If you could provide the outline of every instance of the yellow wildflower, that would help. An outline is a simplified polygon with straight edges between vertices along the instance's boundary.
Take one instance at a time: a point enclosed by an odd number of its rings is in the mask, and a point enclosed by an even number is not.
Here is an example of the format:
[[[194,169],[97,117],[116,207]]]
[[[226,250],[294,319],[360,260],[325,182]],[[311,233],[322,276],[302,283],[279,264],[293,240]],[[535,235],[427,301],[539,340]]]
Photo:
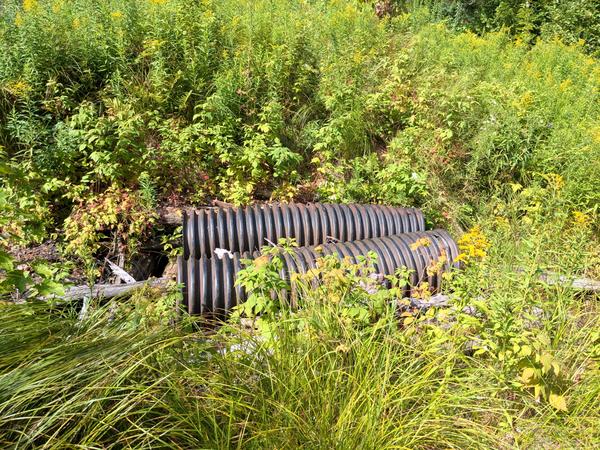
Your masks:
[[[480,226],[477,225],[462,236],[458,241],[458,245],[461,252],[456,259],[456,261],[469,262],[484,259],[487,255],[487,250],[491,245],[481,230]]]
[[[564,186],[564,179],[560,174],[552,173],[548,173],[542,175],[544,179],[548,182],[548,187],[558,191],[559,190],[561,190]]]
[[[512,105],[516,108],[520,110],[519,113],[520,114],[525,111],[532,105],[534,100],[534,96],[532,92],[530,91],[526,91],[528,92],[523,93],[519,99],[515,100],[513,100]]]
[[[23,10],[27,12],[32,10],[37,7],[38,3],[38,1],[36,0],[23,0]]]
[[[9,93],[18,98],[22,98],[27,96],[27,95],[32,89],[31,85],[25,81],[21,80],[16,80],[18,81],[13,81],[8,83],[5,88]]]
[[[19,27],[23,24],[23,19],[20,13],[18,11],[15,17],[15,24],[18,28]]]
[[[510,223],[508,219],[506,217],[500,216],[496,216],[494,219],[494,223],[500,228],[507,229],[510,227]]]
[[[577,226],[581,228],[585,228],[591,223],[591,219],[589,215],[583,212],[579,211],[575,211],[573,214],[573,223]]]
[[[526,45],[527,44],[523,41],[522,37],[518,36],[517,36],[514,41],[515,46],[518,47],[525,47]]]
[[[116,20],[119,20],[123,18],[123,13],[120,11],[115,11],[111,13],[111,17]]]
[[[570,79],[565,79],[565,80],[561,82],[559,86],[559,90],[562,92],[566,91],[572,84],[572,80]]]

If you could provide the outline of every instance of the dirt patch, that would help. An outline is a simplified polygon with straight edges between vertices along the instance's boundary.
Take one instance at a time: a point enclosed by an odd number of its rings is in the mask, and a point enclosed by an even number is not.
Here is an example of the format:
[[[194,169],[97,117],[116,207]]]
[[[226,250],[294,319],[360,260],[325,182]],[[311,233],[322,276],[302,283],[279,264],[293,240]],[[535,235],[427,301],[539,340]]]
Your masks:
[[[20,247],[16,246],[11,248],[8,252],[20,263],[30,263],[39,260],[44,260],[50,262],[56,262],[62,259],[54,241],[47,241],[39,245],[28,247]]]

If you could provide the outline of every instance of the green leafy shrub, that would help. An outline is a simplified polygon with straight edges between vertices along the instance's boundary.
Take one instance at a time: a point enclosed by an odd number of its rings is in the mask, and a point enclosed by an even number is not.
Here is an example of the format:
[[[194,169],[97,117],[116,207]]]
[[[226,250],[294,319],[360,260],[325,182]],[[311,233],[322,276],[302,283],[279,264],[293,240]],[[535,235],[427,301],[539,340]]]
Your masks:
[[[532,2],[523,0],[452,0],[448,1],[429,0],[416,3],[420,6],[425,5],[429,7],[433,14],[448,21],[452,25],[460,29],[469,29],[479,32],[502,29],[506,29],[519,38],[533,42],[536,37],[558,37],[566,43],[574,43],[582,39],[589,52],[597,54],[600,50],[600,31],[598,11],[600,11],[600,3],[596,0],[567,0],[551,1],[545,0]],[[403,0],[399,0],[395,3],[414,5]]]
[[[509,186],[536,187],[542,174],[562,177],[562,208],[596,217],[599,187],[598,60],[585,54],[583,44],[575,40],[558,41],[548,32],[539,40],[513,39],[516,28],[479,35],[433,22],[435,17],[421,9],[379,19],[369,2],[213,1],[191,3],[180,0],[112,0],[99,6],[90,0],[61,1],[40,0],[27,5],[11,0],[2,7],[0,25],[0,137],[9,164],[27,167],[32,203],[53,206],[40,223],[42,229],[64,236],[65,219],[82,198],[116,188],[140,198],[149,208],[167,204],[204,204],[215,198],[239,204],[259,199],[290,200],[357,201],[421,206],[433,222],[467,226],[495,197],[506,194]],[[510,17],[523,9],[523,2],[504,3],[504,14],[493,1],[474,7]]]
[[[121,253],[131,253],[135,250],[137,241],[150,231],[156,217],[156,212],[148,207],[152,205],[145,204],[139,193],[117,188],[113,186],[99,195],[88,195],[80,199],[79,204],[65,221],[65,237],[67,241],[64,251],[78,257],[86,263],[93,264],[95,254],[103,247],[108,247],[114,254]]]

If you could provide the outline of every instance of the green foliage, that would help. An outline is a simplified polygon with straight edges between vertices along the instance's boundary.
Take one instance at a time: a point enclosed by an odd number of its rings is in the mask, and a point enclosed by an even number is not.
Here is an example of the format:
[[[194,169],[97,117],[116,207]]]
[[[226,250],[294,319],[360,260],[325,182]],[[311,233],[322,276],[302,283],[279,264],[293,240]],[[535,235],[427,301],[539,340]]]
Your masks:
[[[2,147],[0,147],[0,215],[0,299],[11,298],[15,300],[19,300],[26,296],[62,294],[64,290],[61,282],[67,274],[59,267],[54,267],[40,261],[29,267],[21,267],[9,251],[16,245],[24,245],[41,242],[45,235],[45,228],[50,223],[48,206],[36,194],[34,186],[42,183],[40,179],[36,174],[29,171],[27,166],[22,167],[7,159]]]
[[[598,54],[600,50],[600,3],[596,0],[560,0],[556,1],[546,0],[538,1],[514,0],[452,0],[448,1],[428,0],[419,3],[428,6],[437,17],[445,19],[455,27],[463,29],[467,28],[479,32],[502,29],[506,29],[519,38],[531,42],[539,36],[546,38],[557,37],[567,43],[574,43],[581,40],[590,53]],[[399,0],[400,4],[411,3]]]
[[[539,270],[594,271],[599,262],[590,224],[567,215],[550,218],[561,200],[552,187],[539,187],[549,192],[537,210],[523,209],[531,200],[518,189],[510,202],[500,198],[488,208],[497,211],[460,242],[462,251],[471,255],[464,270],[449,277],[454,295],[450,308],[430,308],[426,313],[397,302],[394,290],[383,290],[371,276],[371,259],[355,265],[328,256],[314,273],[293,278],[289,299],[297,303],[275,302],[271,291],[288,287],[278,274],[276,254],[249,265],[241,279],[262,306],[259,316],[248,309],[250,317],[266,317],[270,326],[257,331],[245,329],[230,321],[216,332],[209,328],[198,331],[186,317],[173,321],[175,296],[162,296],[151,290],[138,292],[131,303],[116,299],[104,306],[92,305],[88,316],[79,320],[77,312],[40,303],[2,304],[3,326],[0,330],[0,416],[0,441],[4,446],[35,447],[39,445],[105,447],[176,446],[195,448],[260,448],[323,447],[418,448],[591,447],[598,441],[600,401],[599,316],[597,295],[585,296],[559,285],[551,285],[539,277]],[[409,278],[400,273],[393,288],[401,287]]]
[[[388,154],[381,163],[375,154],[357,157],[347,161],[323,162],[317,157],[312,161],[318,166],[317,171],[323,178],[318,187],[319,196],[330,201],[343,202],[359,202],[380,203],[396,205],[404,205],[411,204],[418,205],[423,203],[427,193],[427,188],[424,176],[412,171],[410,163],[407,158],[400,156],[396,157]]]
[[[156,212],[149,207],[147,200],[142,197],[139,192],[132,192],[126,189],[120,189],[112,186],[100,195],[93,195],[80,199],[78,207],[74,208],[71,214],[65,221],[65,237],[68,243],[65,247],[66,252],[78,257],[85,263],[93,264],[93,257],[102,246],[114,247],[114,253],[125,253],[135,251],[137,240],[148,234],[156,216]]]
[[[213,197],[236,203],[248,203],[258,196],[288,201],[307,192],[324,201],[360,201],[423,206],[436,221],[466,222],[509,182],[528,187],[537,175],[555,173],[564,179],[568,208],[584,212],[595,208],[600,190],[598,183],[598,61],[584,53],[575,37],[562,43],[537,29],[563,27],[543,6],[525,7],[523,2],[478,2],[463,9],[482,22],[473,29],[513,27],[482,36],[430,22],[436,17],[412,5],[409,13],[379,20],[369,2],[213,1],[189,3],[182,0],[112,0],[107,2],[42,0],[27,3],[6,1],[0,15],[0,138],[9,164],[26,168],[28,195],[18,194],[41,208],[53,207],[38,223],[41,229],[62,232],[66,215],[84,198],[102,195],[108,188],[137,192],[147,208],[164,203],[204,203]],[[2,185],[4,199],[15,194],[18,183],[14,177]],[[534,10],[533,28],[508,22],[523,23],[526,10]],[[533,41],[516,28],[544,37]],[[560,20],[582,23],[566,16]],[[493,14],[496,25],[487,25]]]
[[[399,268],[395,275],[386,278],[390,289],[386,289],[386,284],[383,276],[375,273],[373,264],[376,260],[376,253],[360,256],[354,264],[348,259],[341,260],[335,255],[322,256],[315,261],[315,268],[305,273],[291,273],[289,282],[282,278],[283,260],[281,255],[286,252],[291,258],[295,257],[291,249],[296,243],[282,240],[279,246],[264,248],[260,257],[245,261],[246,267],[239,273],[236,282],[249,294],[246,302],[237,306],[230,319],[231,323],[239,323],[241,317],[252,319],[264,336],[271,338],[285,318],[294,317],[299,330],[311,324],[302,320],[305,310],[310,315],[313,308],[324,308],[333,316],[340,319],[348,326],[362,328],[368,327],[379,321],[391,320],[395,312],[395,301],[401,294],[403,288],[409,284],[409,272],[405,267]]]
[[[283,261],[278,255],[278,247],[271,249],[267,248],[260,257],[252,260],[245,260],[246,267],[240,271],[236,284],[240,285],[249,293],[247,301],[242,304],[237,306],[232,317],[233,321],[243,315],[250,318],[255,319],[260,316],[260,322],[271,321],[275,320],[282,307],[280,300],[280,291],[289,289],[285,280],[281,278],[280,273],[283,267]]]
[[[64,294],[66,284],[64,279],[69,275],[68,267],[64,265],[53,265],[45,263],[41,261],[34,263],[29,267],[22,268],[16,265],[14,259],[7,253],[0,249],[0,299],[5,299],[15,301],[22,301],[27,298],[47,297],[60,296]]]
[[[392,2],[259,0],[186,1],[182,0],[7,0],[0,7],[0,309],[0,444],[5,447],[357,448],[593,448],[600,439],[600,327],[597,295],[582,294],[540,276],[542,272],[599,277],[600,125],[597,0],[404,2],[394,11]],[[15,245],[37,244],[54,232],[64,240],[63,251],[81,260],[93,280],[95,257],[105,252],[132,253],[138,241],[149,236],[158,205],[204,204],[212,197],[241,204],[259,197],[287,200],[309,193],[324,201],[354,201],[423,206],[433,221],[455,227],[478,224],[460,239],[464,270],[446,275],[445,289],[452,294],[450,307],[421,310],[398,298],[409,279],[405,270],[384,281],[373,272],[371,256],[355,264],[332,257],[322,258],[316,270],[288,281],[280,278],[282,246],[249,263],[237,281],[250,295],[235,315],[250,318],[259,329],[245,329],[233,319],[214,332],[178,315],[179,292],[145,289],[129,299],[89,305],[86,315],[67,305],[30,300],[16,305],[25,296],[60,294],[67,268],[38,262],[23,266],[12,256]],[[411,286],[412,296],[428,300],[427,285]],[[173,235],[161,239],[166,252],[176,254]]]

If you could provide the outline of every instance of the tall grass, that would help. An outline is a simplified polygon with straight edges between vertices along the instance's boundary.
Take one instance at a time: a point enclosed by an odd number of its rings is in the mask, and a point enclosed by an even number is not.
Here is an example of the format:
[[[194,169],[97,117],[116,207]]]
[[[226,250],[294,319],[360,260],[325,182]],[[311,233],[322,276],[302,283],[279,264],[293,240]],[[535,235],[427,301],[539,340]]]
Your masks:
[[[196,331],[186,318],[174,328],[148,320],[139,322],[139,312],[113,304],[91,308],[94,313],[81,322],[73,311],[36,304],[2,306],[3,325],[0,334],[0,441],[4,447],[84,447],[281,448],[593,448],[598,441],[600,418],[600,355],[598,295],[581,295],[565,287],[548,285],[538,278],[538,269],[575,267],[597,270],[597,246],[591,245],[589,228],[563,222],[572,232],[563,232],[563,242],[551,242],[537,227],[515,219],[501,226],[495,219],[482,225],[491,242],[485,260],[472,264],[450,281],[455,296],[452,308],[399,318],[393,307],[369,325],[350,322],[332,298],[311,293],[300,312],[282,312],[270,339],[231,323],[217,330]],[[565,398],[567,411],[560,411],[522,382],[523,364],[534,364],[537,351],[550,355],[561,370],[557,376],[549,374],[541,382]],[[529,357],[520,357],[514,346],[536,348]]]

